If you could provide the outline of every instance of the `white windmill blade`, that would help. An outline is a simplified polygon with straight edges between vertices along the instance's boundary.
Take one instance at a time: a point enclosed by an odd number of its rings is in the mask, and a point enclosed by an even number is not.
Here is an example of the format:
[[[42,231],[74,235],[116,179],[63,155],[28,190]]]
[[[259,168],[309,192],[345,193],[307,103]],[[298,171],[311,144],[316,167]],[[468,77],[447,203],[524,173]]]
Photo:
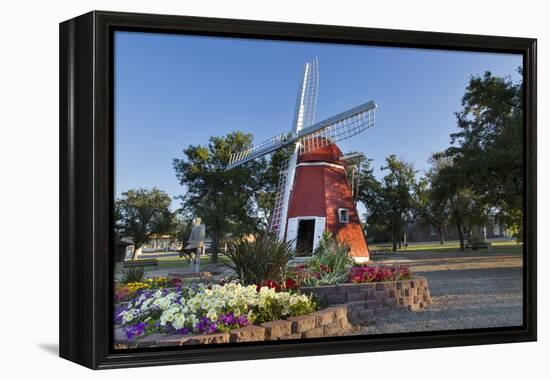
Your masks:
[[[226,169],[228,170],[260,157],[273,152],[285,146],[297,142],[296,133],[304,127],[310,126],[314,121],[317,96],[318,83],[319,79],[318,61],[317,57],[304,65],[304,76],[299,89],[295,114],[294,123],[294,135],[287,133],[276,136],[241,152],[235,153],[231,155],[229,163]]]
[[[313,124],[315,116],[319,78],[319,68],[318,57],[306,63],[304,67],[304,76],[299,89],[295,111],[294,122],[294,131],[297,132],[303,128],[308,127]]]
[[[304,154],[325,146],[350,138],[360,133],[373,126],[375,121],[375,112],[376,104],[372,101],[368,102],[336,115],[299,131],[298,136],[300,140],[300,153]]]
[[[297,139],[297,137],[288,133],[284,133],[273,137],[254,146],[249,149],[240,152],[234,153],[231,155],[229,163],[225,169],[228,170],[265,155],[273,152],[287,145],[294,143]]]
[[[281,165],[281,170],[279,174],[279,178],[275,200],[274,206],[268,226],[269,231],[279,234],[284,228],[284,219],[287,214],[283,215],[285,211],[285,193],[286,185],[288,174],[288,160]]]

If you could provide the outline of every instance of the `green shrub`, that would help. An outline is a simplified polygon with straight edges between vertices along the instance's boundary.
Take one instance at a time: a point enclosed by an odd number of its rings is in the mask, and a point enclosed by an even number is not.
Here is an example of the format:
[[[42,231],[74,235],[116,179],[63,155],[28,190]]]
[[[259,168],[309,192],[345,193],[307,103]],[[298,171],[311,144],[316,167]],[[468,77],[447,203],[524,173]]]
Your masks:
[[[262,307],[256,307],[253,309],[254,323],[258,324],[270,321],[282,319],[283,317],[283,305],[275,299],[268,299]]]
[[[346,242],[339,241],[328,233],[324,233],[318,247],[314,252],[314,256],[305,263],[309,274],[303,279],[302,284],[308,286],[331,285],[346,282],[348,274],[348,269],[353,263],[349,255],[350,248]]]
[[[348,277],[347,272],[330,272],[329,273],[321,272],[320,273],[319,277],[313,276],[308,277],[307,279],[303,281],[303,285],[308,286],[312,286],[333,285],[343,283],[345,283]]]
[[[487,245],[486,241],[485,241],[479,233],[479,232],[475,231],[470,234],[469,235],[467,240],[470,247],[475,250],[486,247]]]
[[[287,265],[289,261],[293,258],[295,253],[290,242],[282,242],[273,234],[256,235],[253,239],[248,240],[242,239],[230,245],[227,255],[232,261],[228,264],[235,274],[235,275],[244,285],[262,284],[268,280],[272,280],[282,282],[286,279]]]
[[[120,273],[119,279],[119,283],[124,284],[142,282],[144,277],[145,271],[144,267],[138,266],[137,267],[133,267],[121,270]]]
[[[309,302],[303,301],[299,301],[294,304],[290,306],[290,315],[287,317],[291,317],[298,316],[308,314],[318,310],[318,306],[316,302],[311,297]]]
[[[275,320],[285,319],[286,318],[308,314],[318,310],[317,305],[313,297],[307,297],[307,300],[300,300],[291,305],[279,299],[273,298],[268,299],[260,306],[253,307],[253,315],[254,323],[258,324]]]
[[[353,263],[349,256],[350,247],[346,242],[342,242],[334,238],[332,234],[325,232],[319,243],[319,244],[314,253],[314,257],[308,261],[308,266],[312,268],[324,266],[328,266],[333,272],[345,271]]]

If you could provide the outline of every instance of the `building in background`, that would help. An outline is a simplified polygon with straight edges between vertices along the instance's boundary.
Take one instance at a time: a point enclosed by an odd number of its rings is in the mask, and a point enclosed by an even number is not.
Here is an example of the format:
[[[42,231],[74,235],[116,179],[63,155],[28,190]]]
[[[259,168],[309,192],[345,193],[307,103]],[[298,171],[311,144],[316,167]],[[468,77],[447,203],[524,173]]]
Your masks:
[[[415,222],[408,225],[406,229],[407,241],[412,242],[425,242],[440,241],[440,235],[436,228],[432,226],[426,226]],[[479,235],[485,239],[496,239],[509,237],[506,233],[505,229],[500,225],[497,218],[493,216],[489,218],[489,219],[485,226],[479,227]],[[456,226],[448,225],[444,225],[443,237],[445,241],[455,240],[459,239]]]

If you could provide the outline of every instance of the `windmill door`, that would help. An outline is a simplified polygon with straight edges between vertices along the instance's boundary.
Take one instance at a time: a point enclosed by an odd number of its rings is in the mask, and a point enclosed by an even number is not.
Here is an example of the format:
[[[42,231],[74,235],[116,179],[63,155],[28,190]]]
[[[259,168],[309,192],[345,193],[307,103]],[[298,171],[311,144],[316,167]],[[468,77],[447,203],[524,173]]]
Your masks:
[[[294,248],[302,254],[311,254],[317,247],[325,229],[325,217],[299,217],[297,218],[289,218],[287,226],[287,241],[293,241]]]
[[[315,220],[314,238],[313,243],[313,251],[317,248],[325,230],[325,226],[326,218],[324,217],[316,217]]]
[[[296,241],[296,249],[298,253],[305,254],[311,254],[313,251],[315,231],[316,218],[310,218],[304,219],[300,218],[298,221],[298,227]]]
[[[292,242],[292,246],[295,250],[296,248],[296,241],[298,225],[298,219],[296,218],[289,218],[287,222],[286,242],[287,241]]]

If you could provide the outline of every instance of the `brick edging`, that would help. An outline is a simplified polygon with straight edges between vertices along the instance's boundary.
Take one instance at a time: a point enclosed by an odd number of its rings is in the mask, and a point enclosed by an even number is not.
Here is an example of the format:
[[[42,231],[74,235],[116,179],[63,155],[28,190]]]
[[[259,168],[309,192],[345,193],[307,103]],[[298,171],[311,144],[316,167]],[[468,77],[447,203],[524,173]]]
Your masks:
[[[313,294],[322,300],[326,301],[329,305],[342,304],[346,305],[348,314],[348,319],[353,323],[365,324],[378,316],[383,315],[393,308],[398,307],[404,307],[411,311],[418,311],[424,308],[432,302],[427,280],[425,277],[418,276],[412,279],[396,281],[371,283],[351,284],[344,284],[310,287],[302,287],[301,291],[306,294]]]
[[[121,340],[115,341],[115,346],[119,348],[157,347],[168,346],[183,346],[201,344],[214,344],[238,342],[251,342],[275,340],[285,340],[302,339],[331,336],[339,336],[344,335],[350,331],[352,327],[348,320],[348,311],[346,305],[337,305],[309,314],[293,317],[283,320],[277,320],[264,323],[260,325],[251,325],[233,330],[229,332],[188,336],[176,335],[154,334],[147,336],[136,342],[132,342]]]

